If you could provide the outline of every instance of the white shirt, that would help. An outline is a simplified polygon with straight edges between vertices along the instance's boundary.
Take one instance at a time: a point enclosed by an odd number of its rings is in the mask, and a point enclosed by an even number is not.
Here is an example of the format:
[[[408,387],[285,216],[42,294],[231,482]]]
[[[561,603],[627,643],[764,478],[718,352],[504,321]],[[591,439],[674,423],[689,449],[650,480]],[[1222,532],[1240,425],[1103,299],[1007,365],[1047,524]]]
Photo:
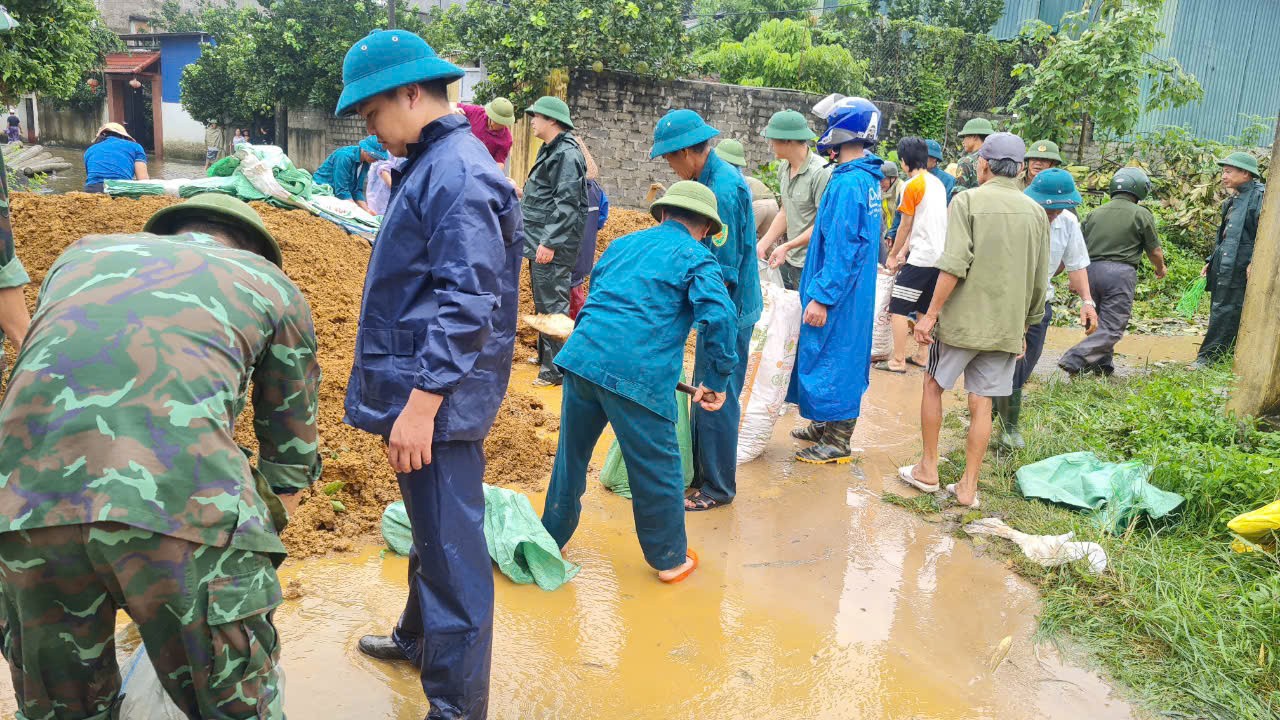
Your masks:
[[[1057,272],[1060,265],[1065,265],[1065,272],[1071,272],[1089,267],[1090,261],[1078,218],[1069,211],[1064,211],[1050,224],[1050,246],[1048,271],[1050,280],[1048,297],[1051,301],[1054,297],[1052,278]]]
[[[941,181],[925,170],[909,179],[903,189],[899,209],[904,214],[912,216],[913,220],[908,242],[909,253],[907,262],[914,266],[924,268],[934,267],[942,255],[947,233],[947,193]]]

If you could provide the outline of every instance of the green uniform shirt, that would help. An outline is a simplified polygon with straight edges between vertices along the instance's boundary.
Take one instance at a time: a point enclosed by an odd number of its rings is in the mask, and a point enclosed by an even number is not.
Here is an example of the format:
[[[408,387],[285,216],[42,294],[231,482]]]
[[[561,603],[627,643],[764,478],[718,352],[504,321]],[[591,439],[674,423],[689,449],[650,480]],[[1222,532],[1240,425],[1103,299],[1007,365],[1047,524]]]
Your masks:
[[[792,177],[789,161],[780,162],[778,171],[781,203],[786,215],[788,241],[797,238],[811,227],[816,217],[820,201],[830,178],[830,170],[823,159],[815,153],[810,152],[804,164],[796,175]],[[807,253],[807,247],[788,251],[786,262],[793,267],[803,267]]]
[[[1161,246],[1155,230],[1155,220],[1150,210],[1134,202],[1122,194],[1117,194],[1112,200],[1092,211],[1083,221],[1082,229],[1091,262],[1109,261],[1127,264],[1136,267],[1140,264],[1143,252],[1157,249]]]
[[[1016,178],[996,177],[982,186],[957,196],[950,206],[946,242],[936,268],[961,279],[938,315],[938,338],[947,345],[968,349],[1022,353],[1025,330],[1043,319],[1049,276],[1050,226],[1045,211],[1023,193]]]
[[[159,236],[140,234],[84,237],[59,256],[45,279],[37,309],[0,410],[0,532],[109,521],[207,545],[284,554],[266,502],[258,489],[247,456],[234,441],[234,426],[252,387],[255,432],[261,446],[258,467],[265,485],[280,493],[305,488],[320,475],[316,419],[320,375],[312,317],[304,296],[279,268],[257,254],[224,246],[206,235]]]
[[[965,190],[975,188],[979,186],[977,170],[978,150],[964,155],[958,160],[956,181],[951,193],[952,197]]]

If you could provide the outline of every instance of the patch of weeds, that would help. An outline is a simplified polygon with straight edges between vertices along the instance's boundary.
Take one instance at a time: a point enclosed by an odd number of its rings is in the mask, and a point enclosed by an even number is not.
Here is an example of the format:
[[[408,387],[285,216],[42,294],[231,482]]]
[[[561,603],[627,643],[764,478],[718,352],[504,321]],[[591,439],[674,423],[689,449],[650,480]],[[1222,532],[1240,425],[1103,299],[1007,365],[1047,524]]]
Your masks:
[[[883,502],[905,508],[920,514],[930,514],[939,512],[942,506],[934,495],[925,493],[910,498],[890,492],[885,492],[879,497]]]

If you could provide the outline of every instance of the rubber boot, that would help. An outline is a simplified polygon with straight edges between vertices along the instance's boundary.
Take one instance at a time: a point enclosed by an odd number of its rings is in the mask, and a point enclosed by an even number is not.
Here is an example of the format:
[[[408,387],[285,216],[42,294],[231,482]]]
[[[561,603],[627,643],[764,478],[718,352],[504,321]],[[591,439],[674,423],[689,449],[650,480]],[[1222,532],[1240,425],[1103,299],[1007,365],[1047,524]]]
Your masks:
[[[800,440],[814,443],[819,442],[823,434],[826,423],[820,422],[811,422],[807,427],[793,429],[790,433],[791,437]]]
[[[850,439],[856,425],[857,418],[851,420],[826,422],[821,437],[816,444],[797,453],[796,459],[802,462],[813,464],[846,464],[852,460],[850,445]]]
[[[1020,432],[1019,426],[1022,403],[1022,388],[1014,389],[1012,395],[1007,398],[1008,402],[1007,415],[1002,418],[1002,444],[1015,449],[1025,449],[1025,442]]]

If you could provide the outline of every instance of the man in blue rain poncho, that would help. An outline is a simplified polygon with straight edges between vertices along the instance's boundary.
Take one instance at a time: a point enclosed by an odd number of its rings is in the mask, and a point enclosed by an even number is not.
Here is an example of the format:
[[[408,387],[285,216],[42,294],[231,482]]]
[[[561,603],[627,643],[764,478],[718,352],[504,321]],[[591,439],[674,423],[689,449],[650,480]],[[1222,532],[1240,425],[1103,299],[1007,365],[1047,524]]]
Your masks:
[[[437,55],[421,38],[405,30],[377,31],[357,42],[346,55],[338,116],[358,112],[391,152],[406,161],[393,175],[393,192],[368,267],[354,360],[346,400],[346,423],[384,438],[409,517],[412,535],[407,604],[391,636],[368,635],[359,639],[359,651],[374,658],[415,663],[430,704],[427,720],[484,720],[487,714],[493,623],[493,573],[484,533],[484,442],[508,386],[516,327],[519,273],[523,243],[522,217],[515,191],[463,117],[452,112],[446,87],[465,73]]]
[[[389,154],[379,142],[376,136],[370,135],[362,140],[358,145],[346,146],[337,149],[323,162],[314,175],[315,183],[330,185],[336,198],[351,200],[368,212],[372,212],[366,202],[366,187],[369,170],[372,163],[390,158]]]
[[[874,104],[862,98],[845,98],[828,115],[828,129],[819,141],[820,153],[837,152],[837,165],[821,200],[799,289],[804,313],[798,343],[796,365],[787,400],[798,403],[801,415],[812,422],[809,426],[793,432],[793,436],[815,444],[797,453],[797,460],[814,464],[847,463],[851,458],[850,439],[860,413],[861,399],[869,384],[869,376],[877,265],[882,216],[880,192],[881,160],[866,149],[876,143],[880,113]]]
[[[663,157],[677,176],[684,180],[696,180],[710,189],[716,197],[723,229],[702,241],[718,261],[725,285],[737,311],[737,334],[735,345],[738,363],[729,378],[724,405],[718,412],[707,412],[695,406],[691,414],[691,429],[694,463],[693,491],[684,505],[688,511],[703,511],[729,504],[736,495],[737,444],[741,410],[739,399],[744,384],[751,336],[763,307],[756,257],[756,231],[750,190],[738,169],[711,152],[709,140],[721,134],[690,109],[672,110],[661,118],[655,128],[651,158]],[[697,342],[693,380],[696,385],[710,373],[710,358],[700,332]]]
[[[660,226],[627,235],[611,243],[594,269],[591,291],[579,315],[576,328],[555,361],[564,372],[562,417],[556,458],[542,522],[559,546],[565,547],[578,525],[588,462],[606,423],[614,428],[628,470],[636,529],[645,557],[664,583],[680,582],[697,567],[697,556],[687,545],[680,450],[676,431],[677,409],[673,391],[680,378],[685,344],[692,324],[696,322],[705,369],[693,399],[696,408],[711,415],[727,404],[726,390],[738,362],[735,352],[737,317],[714,256],[699,240],[717,234],[721,226],[715,195],[699,182],[677,181],[650,209]]]

